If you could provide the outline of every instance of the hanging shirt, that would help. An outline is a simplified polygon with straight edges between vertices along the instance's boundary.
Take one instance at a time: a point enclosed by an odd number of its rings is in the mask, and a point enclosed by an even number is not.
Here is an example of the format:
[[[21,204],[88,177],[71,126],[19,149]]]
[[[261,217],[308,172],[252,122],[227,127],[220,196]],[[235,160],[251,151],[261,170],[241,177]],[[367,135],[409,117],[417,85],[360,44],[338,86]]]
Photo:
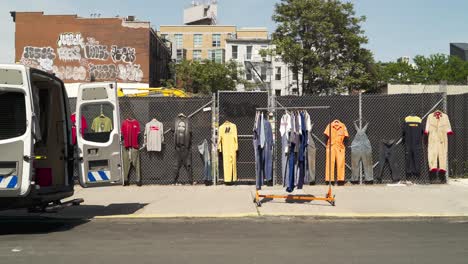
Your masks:
[[[264,116],[262,112],[260,115],[260,147],[263,149],[265,145],[266,141],[265,128],[264,120]]]
[[[344,142],[345,138],[349,137],[349,134],[347,129],[345,125],[341,122],[337,120],[335,120],[327,126],[324,132],[324,134],[328,136],[327,148],[331,143],[331,146],[337,147],[343,149],[345,148]]]
[[[287,113],[285,113],[282,117],[280,123],[280,132],[281,136],[287,135],[287,133],[291,131],[291,118],[289,114]]]
[[[140,126],[138,121],[134,119],[126,119],[122,124],[121,128],[121,132],[123,136],[124,140],[124,147],[127,148],[132,148],[137,149],[139,148],[138,137],[139,133],[140,135]]]
[[[74,112],[71,116],[72,128],[72,144],[75,145],[77,141],[76,122],[76,115]],[[83,117],[85,116],[81,116],[81,121],[80,125],[81,129],[80,128],[80,133],[82,136],[87,128],[87,123],[85,118]]]
[[[109,132],[113,130],[112,121],[111,119],[103,115],[100,115],[93,120],[91,128],[92,130],[93,131],[97,133],[104,132]]]
[[[155,119],[154,119],[145,125],[144,139],[144,143],[148,152],[153,151],[160,152],[162,148],[162,144],[164,141],[164,133],[163,124]]]

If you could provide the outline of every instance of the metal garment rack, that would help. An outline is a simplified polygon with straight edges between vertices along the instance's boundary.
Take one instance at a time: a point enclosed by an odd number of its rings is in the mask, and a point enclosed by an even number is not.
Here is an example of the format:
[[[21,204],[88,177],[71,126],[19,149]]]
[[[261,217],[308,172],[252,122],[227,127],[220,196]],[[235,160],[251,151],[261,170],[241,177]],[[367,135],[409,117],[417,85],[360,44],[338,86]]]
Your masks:
[[[335,196],[332,192],[332,183],[331,178],[328,182],[328,190],[325,196],[322,197],[318,196],[314,196],[309,194],[289,195],[260,194],[256,188],[256,195],[253,201],[259,208],[262,204],[262,200],[259,198],[272,199],[284,199],[302,201],[325,201],[329,203],[334,207],[336,203]],[[331,106],[314,106],[312,107],[276,107],[260,108],[256,108],[257,111],[271,111],[279,109],[282,110],[299,110],[322,109],[328,109],[329,124],[331,124],[332,120],[331,115]],[[329,173],[331,173],[331,157],[332,153],[331,148],[331,144],[328,144],[329,150]],[[329,125],[329,139],[331,143],[331,130],[331,125]],[[256,175],[257,178],[260,175]]]

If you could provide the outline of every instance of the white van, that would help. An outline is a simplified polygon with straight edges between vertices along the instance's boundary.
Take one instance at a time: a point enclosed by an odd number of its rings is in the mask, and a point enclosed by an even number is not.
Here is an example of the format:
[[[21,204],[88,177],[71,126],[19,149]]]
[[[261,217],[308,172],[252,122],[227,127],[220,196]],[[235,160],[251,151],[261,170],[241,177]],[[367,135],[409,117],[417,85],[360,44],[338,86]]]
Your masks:
[[[48,73],[21,65],[0,65],[0,210],[18,208],[46,208],[52,206],[62,206],[61,200],[73,195],[74,187],[74,167],[78,166],[78,176],[81,187],[96,187],[123,184],[122,177],[119,128],[120,124],[117,91],[115,83],[93,83],[81,85],[78,93],[75,120],[83,120],[73,127],[67,94],[63,82],[55,76]],[[75,128],[76,134],[76,140],[72,138],[72,132]],[[75,205],[81,200],[74,200]]]

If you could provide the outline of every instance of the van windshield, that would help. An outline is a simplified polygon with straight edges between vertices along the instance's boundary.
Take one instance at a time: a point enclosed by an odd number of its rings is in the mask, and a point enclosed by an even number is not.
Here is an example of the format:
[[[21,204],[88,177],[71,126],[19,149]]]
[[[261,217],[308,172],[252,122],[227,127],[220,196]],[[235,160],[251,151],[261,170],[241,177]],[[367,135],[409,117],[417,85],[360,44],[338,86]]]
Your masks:
[[[26,110],[25,97],[24,93],[20,92],[8,91],[0,91],[0,140],[10,139],[16,137],[23,135],[26,131],[26,126],[27,122],[26,115]]]

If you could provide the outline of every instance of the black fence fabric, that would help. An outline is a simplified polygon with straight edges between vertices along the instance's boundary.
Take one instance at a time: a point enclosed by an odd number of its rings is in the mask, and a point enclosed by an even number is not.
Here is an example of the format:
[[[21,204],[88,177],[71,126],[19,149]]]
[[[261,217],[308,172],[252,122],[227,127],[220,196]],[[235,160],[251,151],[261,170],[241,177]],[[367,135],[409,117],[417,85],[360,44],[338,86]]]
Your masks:
[[[468,94],[461,95],[452,95],[448,96],[448,113],[451,123],[452,129],[454,133],[452,136],[449,136],[449,167],[450,175],[455,177],[457,176],[468,177],[468,106]]]
[[[449,138],[449,172],[451,176],[468,175],[468,94],[464,95],[448,96],[446,106],[443,94],[413,94],[391,95],[371,94],[361,96],[361,101],[359,95],[345,96],[297,96],[276,97],[276,109],[273,126],[275,139],[274,176],[277,184],[282,184],[281,169],[281,156],[280,121],[284,111],[279,107],[297,107],[330,106],[330,112],[326,109],[307,109],[312,119],[314,140],[317,147],[316,164],[316,184],[325,184],[325,169],[326,155],[324,130],[331,121],[338,119],[346,125],[350,136],[346,142],[346,181],[351,179],[351,152],[350,145],[357,131],[352,123],[362,117],[363,125],[368,123],[367,133],[373,149],[374,180],[378,174],[379,149],[382,139],[401,140],[404,118],[409,115],[416,115],[422,117],[436,109],[442,110],[446,107],[455,134]],[[120,98],[119,102],[121,119],[134,118],[140,122],[142,133],[139,141],[143,146],[143,131],[145,124],[154,118],[163,123],[166,133],[162,153],[148,153],[145,148],[140,151],[141,169],[143,184],[170,184],[173,180],[174,145],[172,132],[166,132],[174,127],[174,120],[179,113],[189,115],[210,103],[212,97],[192,98],[145,97],[147,98]],[[220,125],[228,120],[237,125],[239,147],[237,164],[238,178],[241,183],[255,183],[255,160],[252,137],[256,108],[268,108],[270,98],[266,92],[219,92],[216,101],[216,124]],[[196,182],[203,182],[203,163],[196,146],[206,139],[212,147],[216,147],[212,142],[212,111],[200,111],[191,118],[193,135],[192,148],[193,177]],[[405,155],[403,143],[398,144],[396,156],[402,179],[421,184],[443,182],[444,179],[430,174],[427,162],[427,143],[425,140],[422,155],[421,168],[422,176],[405,178]],[[218,182],[223,183],[223,175],[221,155],[218,155]],[[392,181],[390,173],[387,168],[382,177],[384,184]],[[179,181],[188,182],[186,171],[181,169]],[[70,99],[71,110],[75,112],[76,100]],[[134,169],[129,177],[132,184],[135,180]]]

